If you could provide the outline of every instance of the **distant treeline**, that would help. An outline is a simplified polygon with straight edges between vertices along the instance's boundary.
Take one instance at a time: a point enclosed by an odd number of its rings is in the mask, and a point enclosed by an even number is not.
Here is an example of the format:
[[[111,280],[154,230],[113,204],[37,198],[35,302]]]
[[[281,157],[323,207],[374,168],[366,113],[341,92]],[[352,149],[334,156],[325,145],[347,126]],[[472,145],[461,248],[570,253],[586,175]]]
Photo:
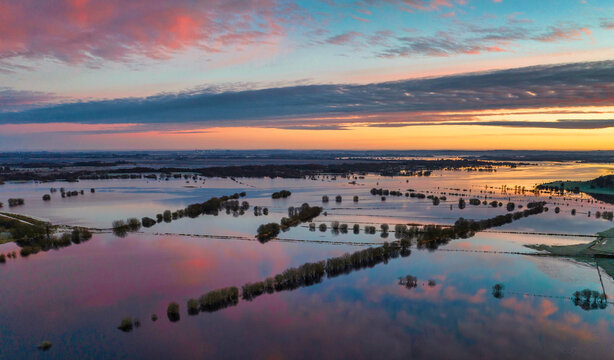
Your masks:
[[[107,179],[120,177],[125,174],[163,173],[167,174],[191,172],[206,177],[247,177],[260,178],[264,177],[301,178],[325,173],[336,174],[361,173],[375,173],[389,176],[406,174],[412,175],[418,172],[422,173],[433,170],[471,168],[480,168],[496,166],[503,167],[516,167],[519,163],[509,162],[490,162],[467,159],[450,159],[426,160],[414,159],[416,160],[367,162],[361,163],[322,164],[261,165],[224,166],[203,168],[169,168],[137,167],[107,170],[88,170],[55,172],[51,174],[32,171],[18,171],[10,169],[0,172],[0,180],[22,180],[55,181],[59,180],[74,181],[81,179]]]

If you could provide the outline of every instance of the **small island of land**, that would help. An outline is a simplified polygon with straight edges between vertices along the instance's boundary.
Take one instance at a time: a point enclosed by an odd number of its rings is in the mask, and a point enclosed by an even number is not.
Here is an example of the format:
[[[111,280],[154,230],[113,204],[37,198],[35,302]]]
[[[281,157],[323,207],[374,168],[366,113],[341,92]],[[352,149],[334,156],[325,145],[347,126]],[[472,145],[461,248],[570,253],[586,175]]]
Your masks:
[[[537,187],[538,189],[547,190],[558,192],[563,192],[567,191],[577,193],[581,192],[589,195],[598,200],[613,204],[614,204],[614,175],[607,175],[586,181],[556,181],[542,184]]]

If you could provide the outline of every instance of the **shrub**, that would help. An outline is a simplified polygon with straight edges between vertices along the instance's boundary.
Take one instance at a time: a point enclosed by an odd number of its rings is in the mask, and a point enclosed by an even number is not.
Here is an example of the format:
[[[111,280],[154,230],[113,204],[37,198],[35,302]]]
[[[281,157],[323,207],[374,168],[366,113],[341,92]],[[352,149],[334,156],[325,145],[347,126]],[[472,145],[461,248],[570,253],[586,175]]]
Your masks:
[[[9,197],[8,202],[9,207],[19,206],[20,205],[24,205],[24,203],[25,203],[23,198],[10,198]]]
[[[200,310],[200,305],[198,300],[191,298],[193,299],[189,299],[187,303],[188,313],[190,315],[197,315]]]
[[[29,255],[37,253],[39,251],[35,248],[30,246],[25,246],[20,249],[20,255],[23,257],[28,257]]]
[[[269,224],[264,224],[260,225],[257,231],[257,237],[259,241],[264,242],[269,240],[277,236],[278,236],[279,233],[281,229],[280,225],[276,223],[267,223]]]
[[[51,200],[51,196],[49,194],[45,194],[44,196],[43,194],[42,200],[45,201],[49,201]]]
[[[143,217],[141,220],[141,222],[143,226],[148,228],[156,224],[156,220],[153,219],[148,217]]]
[[[80,233],[81,237],[81,239],[85,241],[88,240],[92,238],[92,233],[88,230],[90,229],[84,228],[79,228]]]
[[[71,233],[71,241],[76,244],[79,244],[81,241],[81,236],[80,232],[78,228],[74,228]]]
[[[329,201],[329,197],[327,195],[323,195],[325,196],[322,196],[322,202],[324,203],[328,203]]]
[[[52,343],[49,341],[46,340],[37,346],[37,348],[43,351],[47,351],[48,350],[52,347]]]
[[[375,234],[376,230],[375,226],[368,226],[368,225],[364,227],[364,232],[367,234]]]
[[[114,220],[112,224],[113,233],[117,236],[122,237],[126,236],[127,233],[129,229],[129,227],[125,222],[124,220]]]
[[[459,200],[459,204],[458,205],[459,209],[464,209],[466,207],[466,203],[464,199],[460,198]]]
[[[152,314],[151,316],[151,320],[154,322],[158,320],[158,318],[157,314]]]
[[[291,194],[291,192],[286,190],[282,190],[278,192],[274,192],[272,195],[273,200],[274,199],[285,198],[289,197]]]
[[[406,225],[400,224],[396,224],[395,227],[395,238],[399,239],[403,237],[407,232],[408,230]]]
[[[504,297],[503,292],[504,287],[503,285],[498,283],[499,284],[495,284],[492,289],[492,294],[494,298],[500,299]]]
[[[172,302],[168,305],[167,310],[167,315],[169,319],[171,322],[175,322],[180,320],[180,316],[179,312],[180,308],[178,304],[174,302]]]
[[[359,224],[354,224],[353,226],[353,230],[354,234],[358,234],[360,230],[360,228]]]
[[[323,223],[319,225],[319,229],[321,232],[325,232],[327,229],[327,225],[324,223]]]
[[[6,256],[4,254],[0,254],[0,263],[5,263],[6,261]]]
[[[507,211],[509,212],[514,211],[515,208],[515,204],[513,202],[509,202],[506,206]]]
[[[127,318],[122,319],[119,326],[118,327],[119,330],[126,332],[130,332],[133,328],[133,322],[131,318],[129,317],[125,317]]]
[[[359,198],[356,194],[353,198],[354,203],[355,202],[358,202],[359,200]]]
[[[401,277],[399,280],[399,284],[404,286],[409,289],[417,287],[417,277],[415,277],[411,275],[406,275],[405,277]]]
[[[127,224],[130,230],[133,231],[137,231],[139,230],[141,226],[141,222],[136,218],[130,218],[127,220]]]
[[[64,233],[57,239],[56,240],[57,246],[62,247],[70,246],[72,243],[72,234],[70,233]]]
[[[338,203],[342,202],[342,197],[341,195],[337,195],[335,198],[335,201]]]

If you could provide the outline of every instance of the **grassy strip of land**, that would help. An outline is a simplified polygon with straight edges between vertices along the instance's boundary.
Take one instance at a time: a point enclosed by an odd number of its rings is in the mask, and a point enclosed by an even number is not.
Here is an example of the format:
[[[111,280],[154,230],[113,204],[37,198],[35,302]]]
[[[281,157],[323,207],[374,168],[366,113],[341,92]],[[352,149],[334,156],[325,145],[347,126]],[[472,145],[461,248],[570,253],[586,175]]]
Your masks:
[[[614,255],[614,228],[597,233],[597,239],[588,243],[568,245],[545,245],[539,244],[525,246],[529,248],[542,251],[546,251],[554,255],[575,257],[576,256]]]
[[[597,258],[601,255],[611,256],[614,255],[614,228],[597,233],[598,239],[587,243],[568,245],[545,245],[541,244],[525,245],[526,247],[540,251],[544,251],[555,256],[568,257],[584,262],[592,262],[591,258]],[[614,259],[603,259],[599,260],[599,266],[605,270],[608,275],[614,278]]]

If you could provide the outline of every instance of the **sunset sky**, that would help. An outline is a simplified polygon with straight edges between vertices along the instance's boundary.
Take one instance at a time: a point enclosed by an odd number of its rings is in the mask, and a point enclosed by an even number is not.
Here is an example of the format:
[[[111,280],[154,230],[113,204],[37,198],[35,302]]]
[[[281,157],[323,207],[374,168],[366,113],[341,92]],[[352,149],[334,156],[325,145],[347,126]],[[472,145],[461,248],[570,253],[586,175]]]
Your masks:
[[[313,0],[309,1],[243,0],[0,0],[0,150],[163,149],[504,149],[614,150],[614,2],[610,0],[350,0]]]

